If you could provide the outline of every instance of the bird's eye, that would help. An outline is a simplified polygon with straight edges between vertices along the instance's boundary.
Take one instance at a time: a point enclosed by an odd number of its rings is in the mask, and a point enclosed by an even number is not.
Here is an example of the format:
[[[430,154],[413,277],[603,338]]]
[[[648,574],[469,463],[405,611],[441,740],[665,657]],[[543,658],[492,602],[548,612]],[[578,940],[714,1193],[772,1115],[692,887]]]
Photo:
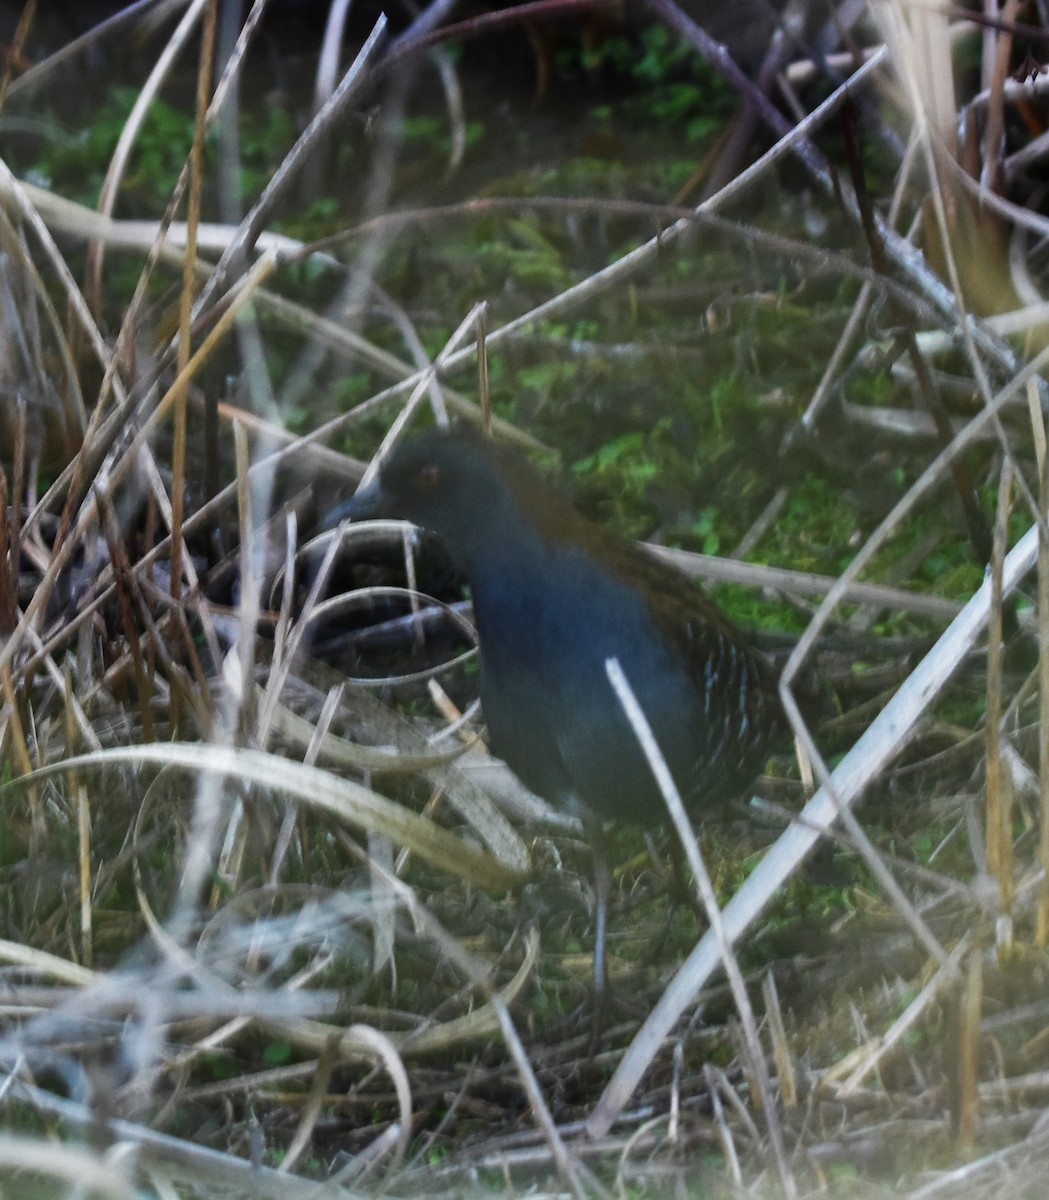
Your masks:
[[[417,482],[421,489],[432,490],[440,483],[441,477],[441,469],[436,463],[428,463],[419,469],[417,476]]]

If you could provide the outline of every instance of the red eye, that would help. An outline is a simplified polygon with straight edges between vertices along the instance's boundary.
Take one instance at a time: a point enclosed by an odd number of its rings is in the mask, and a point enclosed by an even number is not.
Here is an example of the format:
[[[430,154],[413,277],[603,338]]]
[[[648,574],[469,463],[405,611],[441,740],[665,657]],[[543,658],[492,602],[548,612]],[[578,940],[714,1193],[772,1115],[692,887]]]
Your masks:
[[[431,462],[419,469],[417,476],[417,482],[421,488],[428,489],[433,489],[439,484],[441,477],[441,471],[439,466]]]

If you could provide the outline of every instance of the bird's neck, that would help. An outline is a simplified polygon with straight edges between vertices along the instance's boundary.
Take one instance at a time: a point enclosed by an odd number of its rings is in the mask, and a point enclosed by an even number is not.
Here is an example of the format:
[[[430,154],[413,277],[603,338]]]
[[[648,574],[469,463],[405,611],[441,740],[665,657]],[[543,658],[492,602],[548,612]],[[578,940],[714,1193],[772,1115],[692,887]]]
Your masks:
[[[478,536],[466,540],[459,548],[460,565],[470,585],[477,617],[482,627],[496,620],[503,626],[514,621],[517,614],[535,610],[551,583],[550,563],[553,553],[551,546],[533,526],[523,521],[508,521],[504,515],[492,530],[478,530]]]

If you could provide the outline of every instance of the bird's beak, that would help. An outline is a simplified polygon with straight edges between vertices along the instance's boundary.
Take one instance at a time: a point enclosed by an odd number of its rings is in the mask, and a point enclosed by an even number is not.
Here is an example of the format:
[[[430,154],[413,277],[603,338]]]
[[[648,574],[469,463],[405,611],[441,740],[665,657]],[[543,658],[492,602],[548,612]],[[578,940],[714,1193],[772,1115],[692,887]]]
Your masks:
[[[382,488],[380,480],[376,479],[369,486],[358,492],[350,499],[330,512],[324,522],[323,529],[328,530],[333,529],[345,520],[357,521],[385,516],[387,497]]]

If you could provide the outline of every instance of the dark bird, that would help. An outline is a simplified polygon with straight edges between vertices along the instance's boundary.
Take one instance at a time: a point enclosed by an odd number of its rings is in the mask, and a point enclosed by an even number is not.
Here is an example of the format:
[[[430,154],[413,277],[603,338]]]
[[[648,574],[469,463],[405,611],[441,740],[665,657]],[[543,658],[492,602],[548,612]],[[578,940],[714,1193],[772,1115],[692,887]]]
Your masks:
[[[604,994],[604,928],[610,877],[601,847],[600,823],[612,821],[652,826],[665,814],[664,800],[605,673],[608,658],[617,658],[648,720],[684,801],[695,812],[729,803],[753,781],[785,727],[772,667],[693,581],[654,555],[581,516],[553,485],[513,453],[471,434],[434,432],[402,443],[381,467],[377,482],[331,514],[328,522],[377,516],[402,518],[437,533],[470,586],[480,646],[482,707],[493,750],[529,788],[559,809],[583,817],[595,848],[598,899],[595,986],[599,1008]]]

